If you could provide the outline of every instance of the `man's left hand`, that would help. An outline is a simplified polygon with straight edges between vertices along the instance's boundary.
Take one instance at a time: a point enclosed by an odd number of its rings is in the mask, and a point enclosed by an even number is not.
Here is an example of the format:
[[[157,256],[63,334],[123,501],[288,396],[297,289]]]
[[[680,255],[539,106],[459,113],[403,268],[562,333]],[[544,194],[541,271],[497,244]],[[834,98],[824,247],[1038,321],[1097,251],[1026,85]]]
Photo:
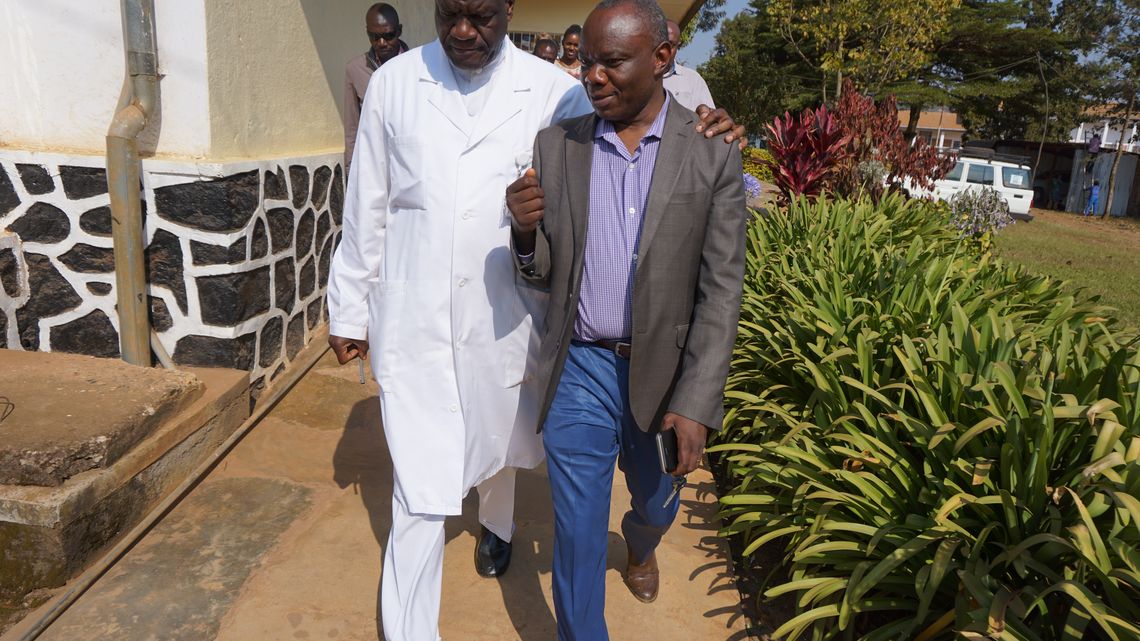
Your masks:
[[[678,444],[678,467],[671,473],[675,476],[684,476],[696,469],[700,466],[702,457],[708,434],[708,428],[702,424],[674,413],[665,413],[662,423],[662,430],[675,430]]]
[[[697,107],[696,112],[700,120],[695,130],[703,133],[708,138],[728,132],[724,139],[725,143],[731,143],[738,140],[739,149],[743,151],[747,145],[746,128],[742,125],[738,125],[725,109],[721,108],[714,109],[702,104]]]

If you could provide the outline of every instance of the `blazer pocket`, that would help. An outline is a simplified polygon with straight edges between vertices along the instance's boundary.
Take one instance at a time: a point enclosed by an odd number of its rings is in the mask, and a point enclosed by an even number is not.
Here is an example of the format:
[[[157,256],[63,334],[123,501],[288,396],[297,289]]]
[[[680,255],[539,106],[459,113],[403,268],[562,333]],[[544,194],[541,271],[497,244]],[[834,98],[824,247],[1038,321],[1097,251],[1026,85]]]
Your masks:
[[[393,137],[389,165],[389,176],[390,206],[395,209],[426,209],[426,187],[424,183],[425,147],[423,136],[406,135]]]
[[[676,325],[676,344],[679,349],[684,349],[687,343],[687,338],[690,326],[690,324]]]

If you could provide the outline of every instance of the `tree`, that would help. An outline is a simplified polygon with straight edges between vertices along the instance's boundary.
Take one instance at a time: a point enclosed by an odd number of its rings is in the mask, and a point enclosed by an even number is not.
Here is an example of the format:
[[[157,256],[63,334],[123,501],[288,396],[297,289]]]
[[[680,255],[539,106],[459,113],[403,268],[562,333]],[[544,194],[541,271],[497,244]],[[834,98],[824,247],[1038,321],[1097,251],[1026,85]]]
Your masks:
[[[1129,123],[1136,105],[1137,92],[1140,87],[1140,0],[1116,0],[1113,7],[1116,27],[1107,32],[1104,45],[1105,61],[1108,71],[1106,86],[1119,103],[1127,103],[1122,120],[1118,120],[1121,132],[1110,172],[1103,217],[1107,217],[1110,213],[1117,185],[1117,175],[1129,129]]]
[[[962,0],[927,0],[923,2],[907,0],[768,0],[752,4],[758,8],[761,3],[772,19],[777,31],[809,65],[817,69],[823,75],[822,92],[825,101],[828,82],[827,78],[835,77],[834,96],[839,97],[844,77],[849,77],[865,91],[877,95],[887,84],[907,78],[929,65],[934,44],[946,28],[948,18]]]
[[[710,59],[699,68],[718,104],[725,107],[735,118],[753,132],[763,132],[767,124],[784,111],[798,111],[812,104],[817,98],[816,90],[806,86],[805,81],[813,72],[771,27],[771,21],[767,14],[747,9],[738,15],[725,21],[716,39],[716,46]]]
[[[1100,76],[1094,52],[1114,18],[1105,3],[1136,3],[1140,0],[939,0],[935,2],[904,2],[900,0],[751,0],[751,10],[723,23],[715,55],[702,70],[718,98],[734,101],[735,112],[754,112],[745,122],[751,127],[770,121],[775,115],[837,97],[836,84],[843,77],[851,77],[861,91],[880,99],[892,94],[912,109],[906,135],[913,140],[919,114],[927,106],[946,106],[958,111],[973,138],[1023,138],[1062,140],[1079,121]],[[721,0],[705,6],[714,13],[723,10]],[[1047,88],[1050,98],[1048,111],[1043,98]]]
[[[1051,3],[1038,0],[1008,0],[990,1],[968,0],[953,21],[955,29],[933,68],[955,97],[954,104],[973,136],[995,139],[1040,139],[1065,140],[1070,129],[1077,124],[1088,103],[1090,84],[1094,79],[1091,65],[1081,57],[1093,49],[1096,34],[1103,26],[1103,16],[1085,9],[1096,1]],[[1045,93],[1049,95],[1049,110],[1046,109]]]

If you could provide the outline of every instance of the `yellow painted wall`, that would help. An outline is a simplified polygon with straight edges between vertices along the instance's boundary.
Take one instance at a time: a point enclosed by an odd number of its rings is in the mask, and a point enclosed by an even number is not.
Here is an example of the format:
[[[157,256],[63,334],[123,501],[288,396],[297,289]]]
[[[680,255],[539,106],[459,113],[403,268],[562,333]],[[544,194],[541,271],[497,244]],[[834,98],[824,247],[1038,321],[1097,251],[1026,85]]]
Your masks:
[[[369,44],[364,32],[364,16],[371,0],[205,0],[209,73],[210,155],[214,159],[286,156],[334,151],[343,148],[343,129],[341,113],[345,62],[366,50]],[[432,38],[432,4],[426,0],[396,3],[404,28],[404,40],[414,47]]]

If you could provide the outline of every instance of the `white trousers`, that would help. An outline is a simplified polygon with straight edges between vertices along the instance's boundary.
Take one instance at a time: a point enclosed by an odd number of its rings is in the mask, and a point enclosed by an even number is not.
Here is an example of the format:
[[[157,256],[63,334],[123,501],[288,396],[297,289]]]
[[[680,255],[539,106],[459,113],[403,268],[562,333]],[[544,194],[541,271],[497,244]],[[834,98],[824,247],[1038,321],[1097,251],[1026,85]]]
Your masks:
[[[443,515],[412,514],[395,495],[392,502],[392,524],[384,556],[381,593],[381,611],[384,634],[387,641],[438,641],[445,538]],[[480,502],[479,522],[508,542],[513,531],[515,468],[506,468],[478,486]]]

